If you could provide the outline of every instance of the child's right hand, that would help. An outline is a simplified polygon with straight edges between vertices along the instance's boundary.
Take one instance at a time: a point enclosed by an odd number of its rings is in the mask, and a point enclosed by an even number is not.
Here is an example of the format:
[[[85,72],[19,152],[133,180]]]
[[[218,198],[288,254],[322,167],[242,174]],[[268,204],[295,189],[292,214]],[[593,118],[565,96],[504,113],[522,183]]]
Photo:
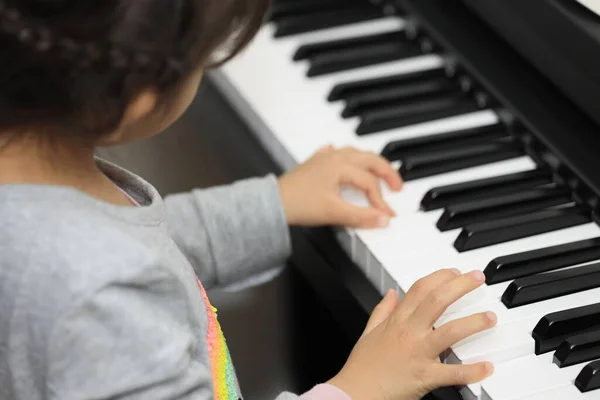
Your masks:
[[[328,382],[343,390],[354,400],[418,400],[434,389],[441,387],[475,383],[489,376],[493,371],[493,364],[485,362],[469,365],[447,365],[440,362],[439,355],[455,343],[473,334],[494,327],[497,317],[492,313],[478,314],[450,322],[434,330],[433,325],[445,311],[448,306],[483,283],[485,278],[479,270],[462,275],[456,270],[445,270],[438,271],[416,282],[400,303],[395,292],[390,291],[374,310],[365,330],[340,373]]]

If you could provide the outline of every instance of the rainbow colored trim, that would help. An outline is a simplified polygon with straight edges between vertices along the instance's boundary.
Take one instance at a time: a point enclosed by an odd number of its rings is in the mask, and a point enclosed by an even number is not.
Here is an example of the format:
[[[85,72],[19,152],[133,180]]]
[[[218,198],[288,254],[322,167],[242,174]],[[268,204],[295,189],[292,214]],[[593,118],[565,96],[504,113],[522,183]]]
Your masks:
[[[234,368],[226,342],[216,315],[217,310],[210,303],[205,290],[199,279],[196,278],[199,287],[203,296],[207,310],[208,327],[206,339],[210,362],[213,381],[213,391],[215,400],[241,400],[241,395]]]

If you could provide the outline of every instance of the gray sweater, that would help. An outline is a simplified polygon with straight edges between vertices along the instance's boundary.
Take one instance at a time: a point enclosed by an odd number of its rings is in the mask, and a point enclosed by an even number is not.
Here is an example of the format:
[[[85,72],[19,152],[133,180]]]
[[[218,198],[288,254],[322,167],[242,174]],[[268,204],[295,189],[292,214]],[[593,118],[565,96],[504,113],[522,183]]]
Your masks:
[[[220,328],[202,287],[228,284],[281,264],[290,253],[289,235],[274,176],[244,181],[229,186],[169,196],[163,201],[155,189],[137,176],[104,162],[98,161],[105,174],[142,206],[126,207],[107,204],[67,187],[28,185],[0,185],[0,400],[83,399],[231,399],[241,397]],[[295,395],[283,393],[277,399],[297,399]]]

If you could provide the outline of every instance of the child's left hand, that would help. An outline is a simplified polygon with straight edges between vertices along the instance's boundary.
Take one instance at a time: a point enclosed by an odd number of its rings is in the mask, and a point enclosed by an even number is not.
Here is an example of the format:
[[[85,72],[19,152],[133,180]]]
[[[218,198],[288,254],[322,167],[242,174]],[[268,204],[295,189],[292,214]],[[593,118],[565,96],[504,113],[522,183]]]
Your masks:
[[[280,178],[279,187],[288,224],[305,226],[336,225],[365,228],[384,227],[395,214],[384,200],[381,193],[380,180],[384,180],[391,190],[399,191],[403,184],[399,174],[386,159],[373,153],[360,151],[353,148],[335,149],[329,146],[320,150],[308,160]],[[361,207],[353,205],[343,200],[339,192],[343,185],[350,185],[364,192],[372,207]]]

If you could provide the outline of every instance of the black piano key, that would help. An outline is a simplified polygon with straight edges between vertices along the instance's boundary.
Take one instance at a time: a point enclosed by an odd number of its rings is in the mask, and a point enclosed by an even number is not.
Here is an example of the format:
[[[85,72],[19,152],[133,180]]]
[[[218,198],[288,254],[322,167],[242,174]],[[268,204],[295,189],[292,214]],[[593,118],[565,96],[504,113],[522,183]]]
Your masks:
[[[359,36],[343,39],[313,43],[309,43],[301,46],[297,49],[293,57],[293,61],[306,60],[312,61],[315,57],[340,52],[345,50],[349,51],[366,47],[386,42],[400,42],[406,44],[410,43],[406,36],[404,31],[399,30],[395,31],[363,36]]]
[[[519,147],[512,143],[489,143],[438,153],[430,153],[406,157],[403,162],[400,168],[400,174],[405,181],[408,181],[477,166],[518,157],[523,155],[523,150]]]
[[[374,7],[365,2],[365,6],[355,7],[347,7],[341,10],[335,10],[281,18],[276,24],[275,36],[276,38],[339,26],[381,18],[384,16],[383,11],[383,7]]]
[[[594,361],[586,365],[582,370],[577,377],[575,381],[575,386],[582,392],[586,392],[594,390],[600,389],[600,360]]]
[[[537,355],[556,350],[563,341],[572,336],[600,329],[600,303],[599,303],[551,313],[541,318],[533,330],[532,335],[535,341],[535,351]]]
[[[515,254],[499,257],[491,261],[485,269],[484,272],[487,284],[493,284],[535,274],[554,270],[595,260],[600,260],[600,237],[594,238]]]
[[[316,55],[311,58],[307,76],[312,77],[381,63],[406,58],[413,57],[420,54],[420,49],[414,43],[401,41],[399,37],[394,40],[388,40],[363,46],[358,46],[353,48],[343,49]]]
[[[600,262],[588,265],[521,278],[514,280],[507,288],[501,298],[504,305],[508,308],[512,308],[587,290],[600,287]]]
[[[421,202],[421,209],[428,211],[474,199],[485,198],[518,192],[524,189],[532,188],[554,182],[551,171],[547,169],[541,168],[535,170],[510,174],[466,182],[433,188],[426,193]]]
[[[346,118],[366,113],[375,107],[384,106],[391,102],[407,102],[426,101],[431,96],[453,92],[460,92],[460,87],[457,82],[444,77],[426,81],[421,81],[411,84],[406,84],[373,90],[348,96],[346,99],[346,105],[342,113],[342,117]]]
[[[328,101],[335,101],[348,98],[348,97],[368,91],[374,91],[387,88],[393,86],[398,86],[415,84],[426,81],[446,77],[445,69],[433,69],[410,73],[387,76],[356,81],[340,83],[334,86],[328,97]]]
[[[378,132],[389,129],[404,127],[410,125],[456,116],[477,111],[480,109],[476,102],[465,94],[458,93],[442,96],[432,99],[407,105],[403,104],[398,106],[391,105],[380,109],[370,111],[361,115],[361,121],[355,132],[359,135],[364,135]]]
[[[552,361],[561,368],[586,362],[600,358],[600,331],[592,331],[567,338],[558,348],[555,353]]]
[[[416,155],[424,153],[428,153],[441,152],[479,144],[491,142],[496,139],[507,138],[510,134],[502,124],[491,125],[439,134],[394,141],[387,144],[382,150],[381,155],[390,161],[399,161],[410,155]]]
[[[567,203],[572,202],[571,191],[567,188],[540,188],[497,197],[472,201],[455,205],[448,206],[438,221],[436,226],[441,231],[447,231],[475,223],[494,220],[527,213]]]
[[[270,19],[273,21],[278,21],[283,18],[287,17],[333,10],[339,11],[350,6],[364,5],[364,0],[302,0],[300,1],[287,1],[283,2],[279,1],[273,2],[270,12]]]
[[[504,219],[484,222],[466,226],[461,232],[454,243],[455,249],[461,252],[518,239],[566,228],[583,224],[590,222],[590,216],[588,212],[575,205],[571,206],[545,210],[523,215],[511,217]]]

